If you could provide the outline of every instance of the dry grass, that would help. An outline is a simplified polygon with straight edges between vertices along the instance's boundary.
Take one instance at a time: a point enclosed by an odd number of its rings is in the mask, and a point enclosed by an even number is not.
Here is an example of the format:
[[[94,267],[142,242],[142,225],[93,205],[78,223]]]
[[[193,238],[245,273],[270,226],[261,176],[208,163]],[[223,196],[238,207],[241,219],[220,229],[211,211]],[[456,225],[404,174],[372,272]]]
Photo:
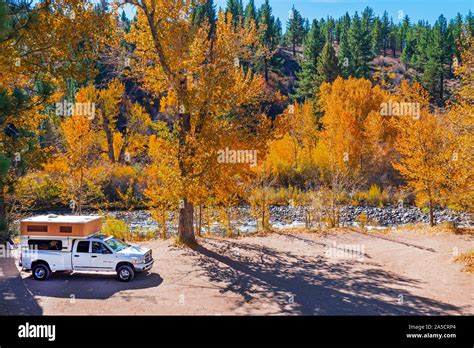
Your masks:
[[[473,273],[474,273],[474,249],[459,255],[453,259],[455,260],[453,261],[460,263],[464,263],[465,265],[463,269],[464,272]]]
[[[397,227],[397,229],[402,230],[424,234],[460,234],[461,230],[455,226],[455,224],[451,222],[444,222],[438,224],[434,226],[429,226],[429,224],[420,223],[412,224],[408,224]]]

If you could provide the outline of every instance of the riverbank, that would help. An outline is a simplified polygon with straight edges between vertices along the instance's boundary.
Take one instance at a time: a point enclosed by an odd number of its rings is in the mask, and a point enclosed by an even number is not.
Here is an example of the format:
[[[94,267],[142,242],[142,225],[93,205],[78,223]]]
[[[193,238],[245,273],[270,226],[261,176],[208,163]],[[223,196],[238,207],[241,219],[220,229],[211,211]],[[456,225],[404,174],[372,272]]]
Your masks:
[[[428,214],[416,207],[399,205],[382,207],[366,206],[354,206],[350,205],[341,208],[340,225],[344,227],[361,227],[358,216],[365,215],[367,219],[363,226],[369,229],[402,228],[408,225],[428,223],[429,219]],[[133,233],[139,233],[144,236],[154,236],[159,234],[160,227],[157,222],[153,220],[149,211],[145,210],[116,210],[100,211],[89,209],[83,211],[83,214],[98,214],[111,216],[125,222]],[[269,207],[270,215],[270,224],[272,229],[279,230],[291,228],[300,228],[305,227],[305,208],[298,206],[288,206],[274,205]],[[242,205],[230,209],[232,236],[251,234],[257,231],[257,224],[249,206]],[[474,218],[472,214],[465,212],[456,212],[449,209],[436,209],[433,214],[437,224],[447,223],[457,227],[474,227]],[[203,216],[202,233],[224,236],[229,236],[227,226],[223,226],[220,219],[218,210],[210,211],[211,223]],[[167,225],[167,236],[176,235],[177,229],[176,215],[171,213]],[[71,214],[70,210],[64,209],[44,210],[32,212],[25,215],[52,214]],[[197,221],[197,212],[194,220]]]

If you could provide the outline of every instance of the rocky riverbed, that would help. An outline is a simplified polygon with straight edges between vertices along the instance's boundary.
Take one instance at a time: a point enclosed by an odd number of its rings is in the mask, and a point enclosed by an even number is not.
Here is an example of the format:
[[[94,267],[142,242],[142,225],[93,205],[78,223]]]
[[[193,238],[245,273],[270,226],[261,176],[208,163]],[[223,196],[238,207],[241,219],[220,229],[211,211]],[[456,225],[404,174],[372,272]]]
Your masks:
[[[422,212],[419,208],[411,206],[388,206],[384,207],[362,206],[347,206],[342,208],[341,215],[341,225],[346,226],[351,226],[358,225],[357,219],[360,214],[365,213],[368,219],[367,226],[393,227],[394,226],[416,223],[429,223],[429,217],[427,213]],[[274,228],[279,228],[304,226],[305,216],[305,212],[303,207],[286,206],[270,206],[270,222]],[[141,210],[134,211],[115,211],[110,214],[129,223],[133,230],[146,230],[155,229],[159,226],[151,217],[148,211]],[[232,228],[236,231],[243,233],[254,232],[256,229],[256,223],[251,214],[250,207],[246,206],[241,206],[233,209],[233,215]],[[461,227],[474,226],[473,215],[465,212],[457,212],[447,209],[437,209],[433,212],[437,223],[446,222],[451,222]],[[211,232],[218,234],[224,234],[224,228],[217,222],[213,222],[211,226]],[[168,226],[168,231],[172,234],[176,232],[176,223],[170,222]],[[217,221],[217,216],[214,214],[213,220]],[[207,225],[202,227],[206,230]]]

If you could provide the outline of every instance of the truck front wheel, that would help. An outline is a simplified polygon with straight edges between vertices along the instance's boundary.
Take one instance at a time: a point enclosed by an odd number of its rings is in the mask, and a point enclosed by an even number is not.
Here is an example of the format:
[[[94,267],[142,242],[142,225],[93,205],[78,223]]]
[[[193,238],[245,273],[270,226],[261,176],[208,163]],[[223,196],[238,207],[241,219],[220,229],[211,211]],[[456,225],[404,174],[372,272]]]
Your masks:
[[[32,270],[33,276],[35,280],[45,280],[49,277],[51,272],[49,268],[46,264],[42,264],[42,263],[34,266]]]
[[[131,281],[134,277],[135,272],[134,271],[131,266],[125,265],[121,265],[117,270],[117,275],[120,281],[126,282]]]

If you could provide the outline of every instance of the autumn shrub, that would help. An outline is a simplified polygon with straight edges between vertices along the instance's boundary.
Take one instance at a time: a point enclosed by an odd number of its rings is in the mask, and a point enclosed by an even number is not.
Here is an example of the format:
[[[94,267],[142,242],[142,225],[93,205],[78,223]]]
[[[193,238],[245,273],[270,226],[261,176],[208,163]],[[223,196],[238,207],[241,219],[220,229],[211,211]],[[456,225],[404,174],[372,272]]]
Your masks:
[[[387,189],[382,190],[378,185],[372,184],[367,191],[358,191],[353,194],[351,201],[351,205],[367,204],[369,205],[382,207],[388,203],[392,202],[394,201],[390,199],[390,195]]]
[[[358,191],[354,193],[352,198],[351,201],[351,205],[356,206],[361,205],[359,204],[365,203],[367,195],[365,191]]]
[[[132,234],[129,225],[125,222],[114,217],[110,216],[106,216],[103,220],[102,230],[105,234],[114,236],[119,239],[128,241],[132,241]]]
[[[368,204],[376,206],[382,206],[388,202],[388,193],[384,190],[382,191],[380,187],[376,184],[372,184],[367,193],[366,199]]]
[[[103,191],[109,202],[120,202],[125,209],[133,208],[131,207],[138,205],[139,198],[142,196],[137,184],[141,174],[140,170],[135,167],[127,165],[115,165],[110,168],[107,182],[104,186]]]
[[[416,233],[437,234],[455,234],[459,233],[459,230],[455,223],[451,221],[445,221],[440,223],[433,226],[428,225],[424,223],[417,223],[405,224],[398,227],[400,229]]]
[[[357,216],[356,221],[361,225],[359,226],[364,227],[366,226],[369,219],[366,213],[364,211]]]
[[[269,196],[268,200],[270,205],[285,205],[289,204],[290,198],[291,200],[290,188],[282,187],[278,188],[273,188],[269,190]]]
[[[156,238],[156,231],[155,229],[147,228],[142,228],[134,230],[131,233],[131,240],[134,241],[147,241],[152,240]]]
[[[49,175],[43,172],[33,172],[22,177],[18,180],[15,186],[15,195],[18,203],[23,209],[48,208],[61,204],[61,191],[59,186],[53,181]]]
[[[307,202],[310,195],[309,193],[302,190],[297,187],[293,186],[287,187],[270,188],[268,191],[268,200],[270,205],[292,205],[299,206],[304,205],[303,202]]]
[[[459,255],[454,258],[454,261],[459,263],[463,263],[464,265],[463,271],[466,272],[470,273],[474,273],[474,249],[471,250],[466,252]]]

